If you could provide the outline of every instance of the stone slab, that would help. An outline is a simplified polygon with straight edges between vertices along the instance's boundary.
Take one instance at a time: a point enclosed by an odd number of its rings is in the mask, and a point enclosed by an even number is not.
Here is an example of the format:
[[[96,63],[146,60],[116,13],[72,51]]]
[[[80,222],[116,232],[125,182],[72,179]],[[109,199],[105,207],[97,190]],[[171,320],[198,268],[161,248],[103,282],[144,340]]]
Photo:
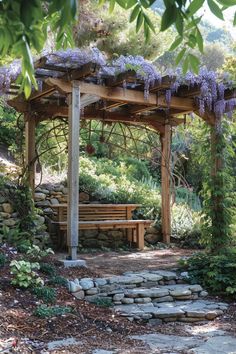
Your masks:
[[[50,350],[55,350],[61,347],[65,347],[73,345],[83,345],[83,343],[82,342],[75,339],[76,338],[70,337],[72,338],[68,338],[60,340],[52,341],[47,343],[47,349]]]
[[[175,272],[163,270],[158,270],[156,271],[151,271],[152,273],[157,274],[161,276],[166,280],[174,280],[178,278],[177,274]]]
[[[101,349],[96,349],[92,351],[92,354],[113,354],[116,352],[114,351],[107,350]]]
[[[150,348],[154,353],[156,350],[157,354],[159,350],[168,350],[168,354],[170,349],[174,351],[174,352],[184,350],[188,350],[194,347],[201,345],[202,341],[199,339],[191,337],[184,337],[171,335],[157,334],[144,334],[146,335],[131,336],[132,339],[135,339],[143,341],[147,344],[148,344]]]
[[[197,347],[192,350],[192,354],[236,354],[236,339],[235,337],[223,335],[224,336],[217,336],[210,338],[204,343]]]
[[[78,260],[59,260],[61,261],[65,268],[74,267],[86,267],[87,269],[86,261],[81,259],[76,259]]]

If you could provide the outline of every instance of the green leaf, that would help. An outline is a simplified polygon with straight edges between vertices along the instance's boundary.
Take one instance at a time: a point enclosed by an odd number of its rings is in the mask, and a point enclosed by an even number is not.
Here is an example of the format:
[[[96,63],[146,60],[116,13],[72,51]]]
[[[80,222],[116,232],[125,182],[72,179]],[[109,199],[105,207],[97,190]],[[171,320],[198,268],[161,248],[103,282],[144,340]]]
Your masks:
[[[197,42],[195,35],[194,36],[193,31],[188,37],[188,43],[187,41],[188,46],[191,46],[189,47],[194,48]]]
[[[184,35],[183,34],[183,31],[184,21],[180,11],[178,10],[176,19],[175,24],[175,26],[180,36]]]
[[[136,19],[138,15],[141,10],[139,5],[136,5],[131,13],[130,18],[130,20],[128,21],[132,22]]]
[[[144,22],[144,29],[145,41],[147,44],[150,40],[151,32],[150,34],[150,29],[146,22]]]
[[[183,37],[177,37],[173,43],[172,42],[170,49],[169,47],[169,51],[172,51],[176,49],[180,44],[183,40]]]
[[[144,20],[143,12],[141,11],[140,10],[138,17],[137,18],[136,27],[136,31],[137,33],[140,29]]]
[[[194,27],[195,27],[201,22],[202,16],[199,17],[195,19],[195,18],[185,26],[185,29],[188,30]]]
[[[212,13],[217,17],[222,20],[224,20],[224,17],[222,12],[219,6],[212,0],[207,0],[208,5]]]
[[[116,2],[115,0],[110,0],[109,7],[109,13],[112,13],[114,9]]]
[[[114,0],[124,9],[126,9],[126,0]]]
[[[170,5],[172,6],[167,7],[162,16],[161,25],[160,31],[164,31],[168,28],[176,21],[177,15],[177,9],[175,5]]]
[[[144,13],[143,14],[145,23],[146,23],[150,30],[151,29],[155,34],[155,28],[149,17]]]
[[[199,59],[194,55],[193,54],[189,54],[189,62],[191,66],[192,70],[193,68],[194,73],[198,74],[198,71],[200,63]]]
[[[150,6],[148,1],[146,0],[140,0],[141,5],[146,9],[150,7],[148,6]]]
[[[203,38],[201,34],[201,33],[197,27],[196,39],[198,46],[199,49],[202,54],[203,52]]]
[[[192,17],[203,5],[205,1],[206,0],[193,0],[190,4],[186,11],[186,12],[189,17]]]
[[[126,9],[130,9],[132,7],[137,4],[137,0],[128,0],[126,5]]]
[[[186,51],[186,48],[183,48],[178,54],[175,61],[176,63],[176,65],[178,65],[182,59]]]
[[[77,1],[75,0],[70,0],[70,6],[72,18],[75,18],[77,10]]]
[[[228,7],[230,7],[236,5],[236,4],[235,0],[217,0],[217,2]]]

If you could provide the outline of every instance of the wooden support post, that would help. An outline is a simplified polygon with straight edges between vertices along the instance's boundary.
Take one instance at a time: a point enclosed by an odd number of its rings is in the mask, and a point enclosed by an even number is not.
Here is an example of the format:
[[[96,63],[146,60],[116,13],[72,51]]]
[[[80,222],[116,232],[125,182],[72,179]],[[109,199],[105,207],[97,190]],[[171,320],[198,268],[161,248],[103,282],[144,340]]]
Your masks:
[[[136,227],[136,236],[137,248],[141,250],[145,249],[144,248],[144,235],[145,231],[144,224],[140,223],[138,223]]]
[[[70,100],[69,107],[69,131],[68,154],[68,211],[67,216],[68,220],[67,227],[67,242],[69,253],[69,260],[77,260],[77,252],[79,236],[79,229],[78,224],[79,218],[78,214],[79,194],[79,141],[80,119],[80,90],[78,85],[74,81],[72,87],[72,94],[68,96]]]
[[[161,189],[162,205],[161,209],[162,225],[163,243],[170,243],[171,229],[171,223],[170,200],[170,190],[171,172],[170,168],[171,142],[171,127],[168,120],[165,124],[164,134],[161,137],[162,152],[161,159]]]
[[[36,160],[35,143],[35,129],[36,125],[34,117],[33,117],[29,114],[25,114],[25,143],[26,147],[25,152],[26,150],[25,162],[28,182],[30,187],[32,191],[33,197],[34,195],[35,181],[35,164]]]

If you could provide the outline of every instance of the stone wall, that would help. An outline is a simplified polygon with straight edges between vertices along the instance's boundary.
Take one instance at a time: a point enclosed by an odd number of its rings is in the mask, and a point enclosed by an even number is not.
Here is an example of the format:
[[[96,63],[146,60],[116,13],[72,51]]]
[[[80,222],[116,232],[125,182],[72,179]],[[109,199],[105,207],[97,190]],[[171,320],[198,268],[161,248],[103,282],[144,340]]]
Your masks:
[[[188,284],[184,275],[172,271],[152,270],[153,271],[127,272],[122,275],[103,278],[86,278],[76,279],[68,281],[68,288],[72,295],[79,300],[85,300],[101,306],[113,306],[115,312],[122,316],[126,317],[130,320],[143,320],[148,321],[153,324],[176,321],[185,322],[197,322],[201,321],[212,320],[223,313],[227,308],[227,304],[206,299],[207,292],[203,290],[201,286],[197,284]]]
[[[12,190],[11,186],[6,184],[5,186],[1,187],[0,196],[0,236],[3,234],[3,229],[5,225],[9,230],[14,229],[18,229],[20,221],[20,216],[9,196],[14,192],[14,187]],[[34,243],[41,246],[49,246],[51,242],[50,243],[50,238],[48,232],[46,232],[45,219],[44,215],[36,214],[34,221]],[[0,241],[1,242],[2,237],[0,237]],[[24,229],[19,231],[25,231]]]
[[[55,226],[52,226],[50,220],[53,219],[53,210],[50,206],[62,203],[67,203],[67,195],[68,191],[66,187],[62,184],[46,184],[36,188],[35,194],[35,204],[37,208],[41,208],[46,218],[47,224],[50,230],[50,234],[54,244],[60,243],[60,247],[63,244],[62,240],[58,241],[58,231]],[[126,235],[126,230],[121,229],[119,230],[105,230],[101,231],[97,230],[86,230],[80,231],[80,246],[84,248],[104,248],[117,249],[131,246],[128,241]],[[154,227],[150,227],[146,232],[145,239],[147,243],[152,245],[161,240],[161,236],[158,232]],[[80,203],[99,203],[99,201],[95,200],[90,196],[86,193],[82,192],[79,195]]]
[[[53,227],[51,221],[54,217],[54,212],[51,206],[62,203],[67,203],[67,197],[68,189],[62,184],[46,184],[36,188],[35,193],[35,205],[37,209],[42,211],[36,217],[35,221],[36,225],[40,231],[36,233],[34,243],[40,245],[49,245],[52,240],[52,245],[58,245],[63,246],[62,240],[59,240],[59,234],[57,228]],[[122,229],[118,230],[84,230],[80,232],[80,246],[84,248],[106,248],[113,249],[126,248],[132,246],[129,242],[126,236],[126,230]],[[4,225],[10,228],[17,228],[20,220],[18,213],[8,196],[10,187],[7,184],[0,192],[0,234]],[[146,232],[145,239],[147,244],[151,244],[152,245],[161,240],[161,236],[154,227],[150,227]],[[81,192],[79,196],[80,203],[99,203],[99,201],[94,200],[87,193]]]

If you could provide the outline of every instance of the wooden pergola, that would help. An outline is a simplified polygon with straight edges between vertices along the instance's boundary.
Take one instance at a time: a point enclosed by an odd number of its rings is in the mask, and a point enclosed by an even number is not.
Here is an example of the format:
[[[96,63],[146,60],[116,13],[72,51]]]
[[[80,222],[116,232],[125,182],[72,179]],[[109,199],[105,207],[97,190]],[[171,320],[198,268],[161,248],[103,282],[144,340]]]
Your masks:
[[[137,79],[135,72],[131,71],[114,76],[99,76],[99,65],[91,62],[77,68],[70,68],[55,64],[47,64],[47,58],[43,57],[35,63],[36,73],[36,78],[40,79],[42,86],[40,90],[33,92],[27,101],[23,95],[17,95],[17,88],[13,82],[8,92],[13,97],[7,102],[18,111],[23,113],[25,118],[26,154],[26,162],[30,187],[34,190],[35,180],[35,164],[36,160],[35,147],[35,128],[41,121],[59,118],[67,118],[69,127],[68,152],[68,227],[67,231],[68,239],[69,257],[73,260],[77,258],[77,251],[79,234],[78,227],[78,202],[79,180],[78,176],[79,156],[79,142],[80,120],[100,120],[104,122],[117,122],[134,126],[145,126],[159,133],[162,147],[161,162],[162,229],[163,241],[169,244],[171,232],[170,203],[170,182],[171,173],[170,169],[171,135],[172,128],[184,123],[184,116],[193,112],[200,116],[197,102],[200,92],[200,87],[196,85],[190,88],[186,85],[181,85],[177,91],[173,93],[169,103],[166,98],[166,90],[169,90],[175,78],[166,76],[151,86],[148,98],[144,98],[144,82]],[[213,127],[212,140],[213,146],[217,138],[216,129],[217,120],[214,112],[209,111],[200,117]],[[225,99],[235,98],[235,89],[225,91]],[[215,157],[215,169],[219,166],[219,157]],[[125,80],[127,87],[122,86]]]

